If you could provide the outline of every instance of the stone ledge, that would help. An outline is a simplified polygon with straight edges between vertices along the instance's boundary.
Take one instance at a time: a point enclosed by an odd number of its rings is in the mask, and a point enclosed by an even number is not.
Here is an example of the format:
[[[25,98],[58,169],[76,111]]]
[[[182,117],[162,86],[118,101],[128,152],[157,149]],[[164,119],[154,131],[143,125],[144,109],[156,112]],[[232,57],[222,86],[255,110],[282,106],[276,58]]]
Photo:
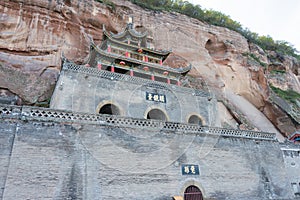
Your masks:
[[[0,119],[9,119],[32,120],[43,121],[66,122],[70,122],[92,124],[105,125],[121,127],[130,127],[135,128],[150,129],[160,131],[171,131],[179,133],[186,133],[203,134],[219,136],[244,138],[260,140],[269,140],[276,141],[276,134],[274,133],[260,132],[244,130],[240,130],[220,128],[216,127],[201,126],[190,124],[179,123],[171,122],[166,122],[157,120],[139,119],[125,117],[113,115],[92,114],[82,113],[75,113],[67,111],[57,110],[46,108],[23,106],[24,107],[7,105],[0,104]]]
[[[283,99],[278,96],[273,92],[271,92],[270,99],[270,101],[274,103],[278,106],[284,111],[292,118],[298,123],[300,124],[300,116],[299,109],[292,105],[287,103],[286,100]]]

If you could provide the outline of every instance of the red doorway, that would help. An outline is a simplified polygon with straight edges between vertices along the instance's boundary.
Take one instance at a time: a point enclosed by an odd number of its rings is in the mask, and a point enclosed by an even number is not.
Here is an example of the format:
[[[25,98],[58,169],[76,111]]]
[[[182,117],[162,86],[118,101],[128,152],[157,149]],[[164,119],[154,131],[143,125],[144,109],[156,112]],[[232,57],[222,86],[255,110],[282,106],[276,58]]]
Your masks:
[[[203,196],[202,193],[199,188],[193,185],[192,185],[188,187],[187,187],[184,193],[184,200],[203,200]]]

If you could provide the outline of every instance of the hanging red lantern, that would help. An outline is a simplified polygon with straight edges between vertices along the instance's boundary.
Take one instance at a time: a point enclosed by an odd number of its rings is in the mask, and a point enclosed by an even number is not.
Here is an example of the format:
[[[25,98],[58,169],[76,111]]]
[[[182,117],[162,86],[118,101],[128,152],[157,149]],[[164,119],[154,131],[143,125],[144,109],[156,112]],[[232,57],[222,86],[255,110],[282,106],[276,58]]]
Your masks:
[[[137,51],[140,53],[144,52],[143,51],[140,47]]]
[[[150,70],[149,69],[149,67],[145,66],[143,69],[146,71]]]
[[[125,62],[124,61],[120,61],[120,65],[125,65]]]
[[[165,71],[163,73],[165,76],[169,74],[167,73],[169,72]]]

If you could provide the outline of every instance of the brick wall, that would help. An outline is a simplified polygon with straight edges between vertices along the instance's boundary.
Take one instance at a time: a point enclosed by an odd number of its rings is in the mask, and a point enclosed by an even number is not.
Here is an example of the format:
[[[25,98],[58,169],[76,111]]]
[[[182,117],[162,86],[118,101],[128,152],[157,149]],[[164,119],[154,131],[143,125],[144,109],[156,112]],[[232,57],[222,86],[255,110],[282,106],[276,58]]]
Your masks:
[[[97,123],[78,122],[30,119],[23,110],[24,116],[19,118],[2,117],[0,124],[1,158],[0,163],[1,167],[0,178],[1,189],[0,198],[5,199],[121,199],[172,199],[171,197],[177,195],[183,195],[184,189],[191,184],[198,186],[206,199],[291,199],[295,198],[284,161],[280,145],[276,140],[255,139],[239,137],[223,136],[201,132],[178,131],[159,128],[147,128],[127,126],[108,125]],[[185,164],[199,165],[200,175],[182,175],[181,167]]]

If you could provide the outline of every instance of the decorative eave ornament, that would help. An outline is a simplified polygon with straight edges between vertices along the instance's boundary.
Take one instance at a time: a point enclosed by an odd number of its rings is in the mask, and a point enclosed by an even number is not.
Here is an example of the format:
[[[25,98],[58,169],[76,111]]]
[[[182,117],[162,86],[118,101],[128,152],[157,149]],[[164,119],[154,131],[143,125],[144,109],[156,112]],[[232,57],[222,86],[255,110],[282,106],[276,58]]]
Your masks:
[[[288,139],[293,142],[296,143],[300,143],[300,131],[298,131],[300,130],[296,131],[290,135]]]

